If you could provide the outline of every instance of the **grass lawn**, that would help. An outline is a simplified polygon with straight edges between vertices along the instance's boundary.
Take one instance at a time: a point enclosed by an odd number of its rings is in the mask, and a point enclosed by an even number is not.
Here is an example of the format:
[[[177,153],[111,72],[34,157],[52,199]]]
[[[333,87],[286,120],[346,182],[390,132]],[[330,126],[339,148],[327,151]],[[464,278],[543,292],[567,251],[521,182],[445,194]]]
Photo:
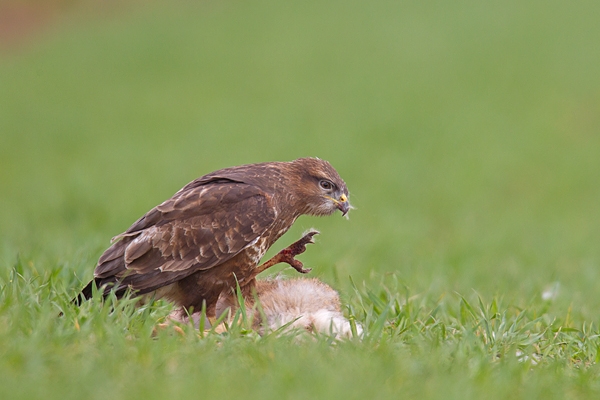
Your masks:
[[[177,0],[99,6],[83,1],[67,5],[39,35],[18,49],[0,52],[0,399],[252,398],[588,399],[600,396],[600,106],[600,3],[592,1],[557,2],[527,1],[490,2],[326,1],[287,2],[262,0],[254,2]],[[326,335],[299,342],[293,335],[274,333],[263,337],[242,325],[226,333],[201,335],[188,328],[184,337],[164,330],[153,338],[152,329],[170,312],[170,304],[158,302],[136,309],[129,300],[104,304],[96,299],[78,308],[68,302],[92,276],[93,266],[111,238],[192,179],[221,167],[253,162],[292,159],[312,155],[329,160],[346,180],[355,208],[349,218],[303,218],[273,247],[267,258],[313,226],[323,233],[300,258],[315,276],[341,291],[345,314],[365,327],[364,338],[338,343]],[[296,272],[282,266],[269,271],[295,277]]]

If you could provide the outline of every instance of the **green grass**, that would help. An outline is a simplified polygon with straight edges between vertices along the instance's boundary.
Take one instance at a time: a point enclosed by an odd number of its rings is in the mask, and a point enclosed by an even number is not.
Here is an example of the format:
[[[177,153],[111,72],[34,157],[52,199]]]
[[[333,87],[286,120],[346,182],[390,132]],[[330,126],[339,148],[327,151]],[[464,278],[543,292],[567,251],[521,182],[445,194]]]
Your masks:
[[[588,399],[599,396],[600,169],[600,29],[597,2],[383,2],[330,1],[293,3],[264,1],[246,3],[221,1],[134,4],[101,11],[88,3],[74,5],[44,36],[17,52],[0,54],[0,398],[164,398],[169,397],[501,399],[510,398]],[[77,309],[68,302],[91,276],[94,264],[113,236],[195,177],[222,167],[250,162],[291,159],[314,155],[331,161],[349,185],[354,206],[350,219],[302,217],[273,250],[283,248],[311,226],[323,232],[301,259],[320,278],[340,290],[347,315],[365,326],[365,338],[336,344],[326,336],[300,342],[284,333],[261,337],[242,326],[222,335],[150,333],[171,308],[160,302],[136,309],[129,300],[104,305],[94,300]]]

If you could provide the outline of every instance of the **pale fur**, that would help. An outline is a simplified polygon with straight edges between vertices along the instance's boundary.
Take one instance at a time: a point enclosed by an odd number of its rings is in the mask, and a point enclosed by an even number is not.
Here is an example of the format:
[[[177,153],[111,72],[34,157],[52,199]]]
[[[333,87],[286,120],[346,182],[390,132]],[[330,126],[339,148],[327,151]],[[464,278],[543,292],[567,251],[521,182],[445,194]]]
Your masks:
[[[262,312],[255,307],[254,295],[246,296],[245,306],[249,314],[253,316],[253,326],[261,332],[266,329],[272,331],[287,325],[286,329],[299,329],[311,332],[317,332],[347,338],[352,337],[351,323],[342,315],[339,296],[334,289],[317,279],[287,279],[274,278],[276,279],[258,280],[256,287],[256,297],[259,301]],[[232,293],[228,295],[222,293],[217,303],[217,316],[227,312],[229,321],[237,309],[237,297]],[[199,325],[199,313],[194,313],[192,317],[195,325]],[[356,329],[358,335],[362,335],[362,327],[357,322]],[[187,322],[174,314],[171,318],[179,321]]]

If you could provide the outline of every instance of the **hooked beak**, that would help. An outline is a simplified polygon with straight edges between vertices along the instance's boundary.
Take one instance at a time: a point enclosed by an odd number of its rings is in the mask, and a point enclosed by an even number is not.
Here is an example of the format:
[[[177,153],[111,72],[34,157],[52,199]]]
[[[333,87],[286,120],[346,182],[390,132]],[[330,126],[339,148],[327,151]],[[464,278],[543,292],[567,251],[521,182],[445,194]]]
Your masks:
[[[351,207],[345,194],[342,194],[339,200],[335,200],[335,204],[337,208],[341,211],[343,216],[346,216]]]

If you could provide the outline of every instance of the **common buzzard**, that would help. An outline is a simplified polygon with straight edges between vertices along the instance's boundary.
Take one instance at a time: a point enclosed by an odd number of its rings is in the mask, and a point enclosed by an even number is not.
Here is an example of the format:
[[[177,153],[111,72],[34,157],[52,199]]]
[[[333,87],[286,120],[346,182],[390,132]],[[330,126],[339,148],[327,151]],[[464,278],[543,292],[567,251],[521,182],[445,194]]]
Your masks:
[[[293,256],[302,252],[316,232],[311,232],[264,264],[259,266],[260,260],[275,241],[281,237],[301,215],[330,215],[339,209],[344,216],[350,209],[347,186],[333,167],[326,161],[315,158],[301,158],[290,162],[271,162],[230,167],[207,174],[189,183],[169,199],[149,211],[123,233],[113,238],[113,244],[102,254],[94,271],[94,278],[75,299],[76,303],[91,297],[94,284],[106,295],[113,289],[118,297],[130,290],[137,295],[150,294],[170,300],[182,307],[182,314],[192,309],[200,310],[204,301],[208,318],[214,318],[216,304],[220,294],[236,287],[236,279],[245,295],[250,294],[256,283],[256,275],[277,262],[286,262],[301,272],[307,272]]]

